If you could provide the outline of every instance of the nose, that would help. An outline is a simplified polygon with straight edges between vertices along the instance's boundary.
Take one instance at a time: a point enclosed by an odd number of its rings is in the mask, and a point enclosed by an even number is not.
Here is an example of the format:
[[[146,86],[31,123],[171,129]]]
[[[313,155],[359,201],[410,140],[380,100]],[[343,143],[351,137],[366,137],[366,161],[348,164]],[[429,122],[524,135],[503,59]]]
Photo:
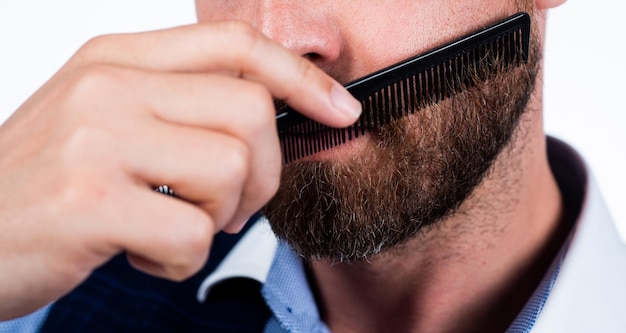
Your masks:
[[[341,54],[342,41],[339,27],[333,15],[332,1],[274,0],[256,0],[256,5],[254,21],[255,27],[270,38],[296,53],[309,59],[322,69],[330,67],[337,61]]]

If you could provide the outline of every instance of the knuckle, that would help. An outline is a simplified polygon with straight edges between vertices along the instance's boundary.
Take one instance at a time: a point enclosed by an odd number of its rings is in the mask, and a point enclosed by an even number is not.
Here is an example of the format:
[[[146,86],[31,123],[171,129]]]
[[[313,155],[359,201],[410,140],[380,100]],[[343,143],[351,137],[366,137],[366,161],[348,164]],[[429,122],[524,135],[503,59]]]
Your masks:
[[[114,195],[112,191],[112,187],[108,184],[108,180],[112,179],[109,166],[113,159],[112,154],[108,153],[107,142],[112,140],[104,131],[88,126],[81,126],[72,130],[62,145],[59,161],[63,171],[62,182],[63,186],[59,189],[58,197],[66,207],[76,210],[94,209],[93,205]]]
[[[196,258],[201,257],[207,252],[212,240],[212,236],[213,230],[212,226],[208,223],[196,223],[196,226],[190,229],[193,231],[188,234],[186,245],[190,254],[190,258]],[[191,264],[198,261],[196,260],[191,260]]]
[[[276,125],[274,106],[271,94],[266,87],[260,84],[252,82],[247,82],[242,80],[241,82],[236,82],[230,89],[237,91],[239,96],[232,106],[238,110],[232,115],[238,115],[228,127],[228,133],[240,139],[245,142],[251,143],[258,138],[260,133],[271,131]]]
[[[249,171],[250,165],[250,153],[248,147],[242,142],[238,140],[230,140],[226,147],[223,159],[224,163],[225,181],[232,184],[233,180],[240,180],[245,178]]]
[[[266,39],[260,32],[250,25],[241,21],[225,21],[219,23],[219,28],[227,40],[230,45],[236,45],[237,47],[233,49],[234,53],[233,55],[234,59],[233,60],[241,64],[245,64],[249,62],[251,56],[255,55],[254,51],[259,44],[266,40]]]
[[[259,84],[251,84],[250,89],[246,90],[248,95],[247,102],[250,105],[243,106],[248,110],[250,110],[242,123],[245,128],[246,132],[252,134],[253,136],[261,131],[266,131],[272,128],[275,123],[275,112],[271,93],[263,86]]]
[[[255,28],[248,24],[244,22],[240,21],[225,21],[220,23],[222,28],[227,34],[228,38],[235,38],[237,42],[237,45],[241,45],[245,49],[254,45],[262,38],[260,33]]]
[[[255,107],[258,107],[258,105],[266,106],[267,103],[272,101],[272,96],[270,92],[266,87],[261,84],[255,83],[250,83],[246,90],[250,99],[254,104]]]
[[[79,214],[83,213],[90,214],[94,214],[107,198],[114,196],[111,186],[99,178],[92,177],[91,173],[83,172],[77,172],[70,177],[66,177],[67,179],[59,190],[56,196],[57,201],[65,212],[71,214]]]
[[[280,185],[280,169],[276,172],[271,172],[262,178],[262,184],[261,189],[257,195],[264,201],[268,201],[276,194],[279,189]]]
[[[113,157],[106,158],[108,147],[114,139],[104,130],[88,123],[83,123],[76,126],[69,131],[63,141],[61,151],[61,161],[69,168],[84,165],[102,165],[101,163]]]
[[[213,225],[204,218],[196,218],[195,220],[186,224],[185,228],[179,228],[178,233],[178,237],[173,237],[169,234],[169,247],[175,255],[168,260],[168,266],[177,268],[172,271],[174,278],[185,278],[192,274],[201,268],[208,254],[209,249],[212,242],[214,230]]]
[[[67,101],[72,110],[82,110],[86,111],[92,108],[85,105],[93,106],[97,106],[95,101],[102,101],[113,93],[113,88],[118,87],[121,80],[121,75],[120,71],[112,66],[102,65],[88,65],[75,70],[73,74],[66,81]]]
[[[97,36],[90,39],[78,49],[73,59],[83,62],[88,61],[97,57],[102,53],[102,50],[105,50],[111,47],[112,35],[103,35]]]
[[[268,185],[269,192],[268,195],[269,197],[273,197],[278,191],[280,187],[281,179],[281,173],[280,168],[277,168],[277,170],[274,174],[269,177],[266,178],[268,178],[270,183]]]

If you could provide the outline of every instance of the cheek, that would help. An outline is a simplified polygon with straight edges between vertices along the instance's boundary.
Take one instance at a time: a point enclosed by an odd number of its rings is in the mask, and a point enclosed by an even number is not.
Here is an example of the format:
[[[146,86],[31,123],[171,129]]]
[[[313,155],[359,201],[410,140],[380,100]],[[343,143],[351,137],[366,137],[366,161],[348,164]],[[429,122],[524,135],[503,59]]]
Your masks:
[[[350,19],[339,20],[345,41],[344,44],[352,56],[353,62],[350,67],[355,72],[355,76],[360,76],[415,55],[420,54],[494,22],[515,12],[508,1],[466,0],[462,1],[452,0],[423,1],[409,0],[400,1],[396,0],[391,5],[390,1],[366,2],[362,3],[357,10],[350,11]]]
[[[421,44],[426,44],[428,35],[424,33],[424,28],[429,24],[424,24],[420,18],[424,14],[415,6],[391,6],[384,1],[380,2],[371,1],[361,4],[359,9],[350,13],[351,19],[339,20],[343,37],[344,54],[351,54],[350,68],[353,72],[353,79],[371,72],[380,69],[418,53]]]
[[[429,50],[451,39],[456,34],[455,27],[448,24],[449,14],[444,11],[444,2],[422,2],[413,0],[403,2],[402,6],[394,6],[382,1],[382,3],[371,2],[361,5],[359,10],[349,13],[353,18],[340,21],[344,41],[345,53],[352,55],[350,69],[354,72],[353,79]]]

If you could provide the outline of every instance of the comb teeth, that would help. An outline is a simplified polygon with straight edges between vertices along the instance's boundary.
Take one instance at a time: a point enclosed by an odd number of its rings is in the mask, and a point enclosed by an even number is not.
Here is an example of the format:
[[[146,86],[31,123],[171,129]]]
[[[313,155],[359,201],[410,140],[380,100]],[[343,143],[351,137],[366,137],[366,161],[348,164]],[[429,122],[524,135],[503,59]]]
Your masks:
[[[527,61],[530,35],[530,17],[525,13],[519,13],[499,23],[419,56],[401,62],[346,85],[347,90],[356,98],[361,101],[363,112],[359,119],[350,127],[338,129],[321,124],[303,116],[286,106],[280,109],[277,117],[279,138],[281,143],[284,163],[288,163],[347,142],[418,110],[438,103],[453,95],[486,79],[489,75],[506,70]],[[497,58],[498,62],[484,61]]]

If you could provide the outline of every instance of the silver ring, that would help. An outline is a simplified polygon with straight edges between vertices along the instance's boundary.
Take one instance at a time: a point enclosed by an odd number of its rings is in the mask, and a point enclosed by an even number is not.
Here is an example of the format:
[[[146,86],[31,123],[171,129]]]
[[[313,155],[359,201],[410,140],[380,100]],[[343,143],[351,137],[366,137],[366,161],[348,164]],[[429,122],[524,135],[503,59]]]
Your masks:
[[[171,196],[176,196],[175,192],[167,185],[162,185],[155,188],[156,193],[157,192]]]

